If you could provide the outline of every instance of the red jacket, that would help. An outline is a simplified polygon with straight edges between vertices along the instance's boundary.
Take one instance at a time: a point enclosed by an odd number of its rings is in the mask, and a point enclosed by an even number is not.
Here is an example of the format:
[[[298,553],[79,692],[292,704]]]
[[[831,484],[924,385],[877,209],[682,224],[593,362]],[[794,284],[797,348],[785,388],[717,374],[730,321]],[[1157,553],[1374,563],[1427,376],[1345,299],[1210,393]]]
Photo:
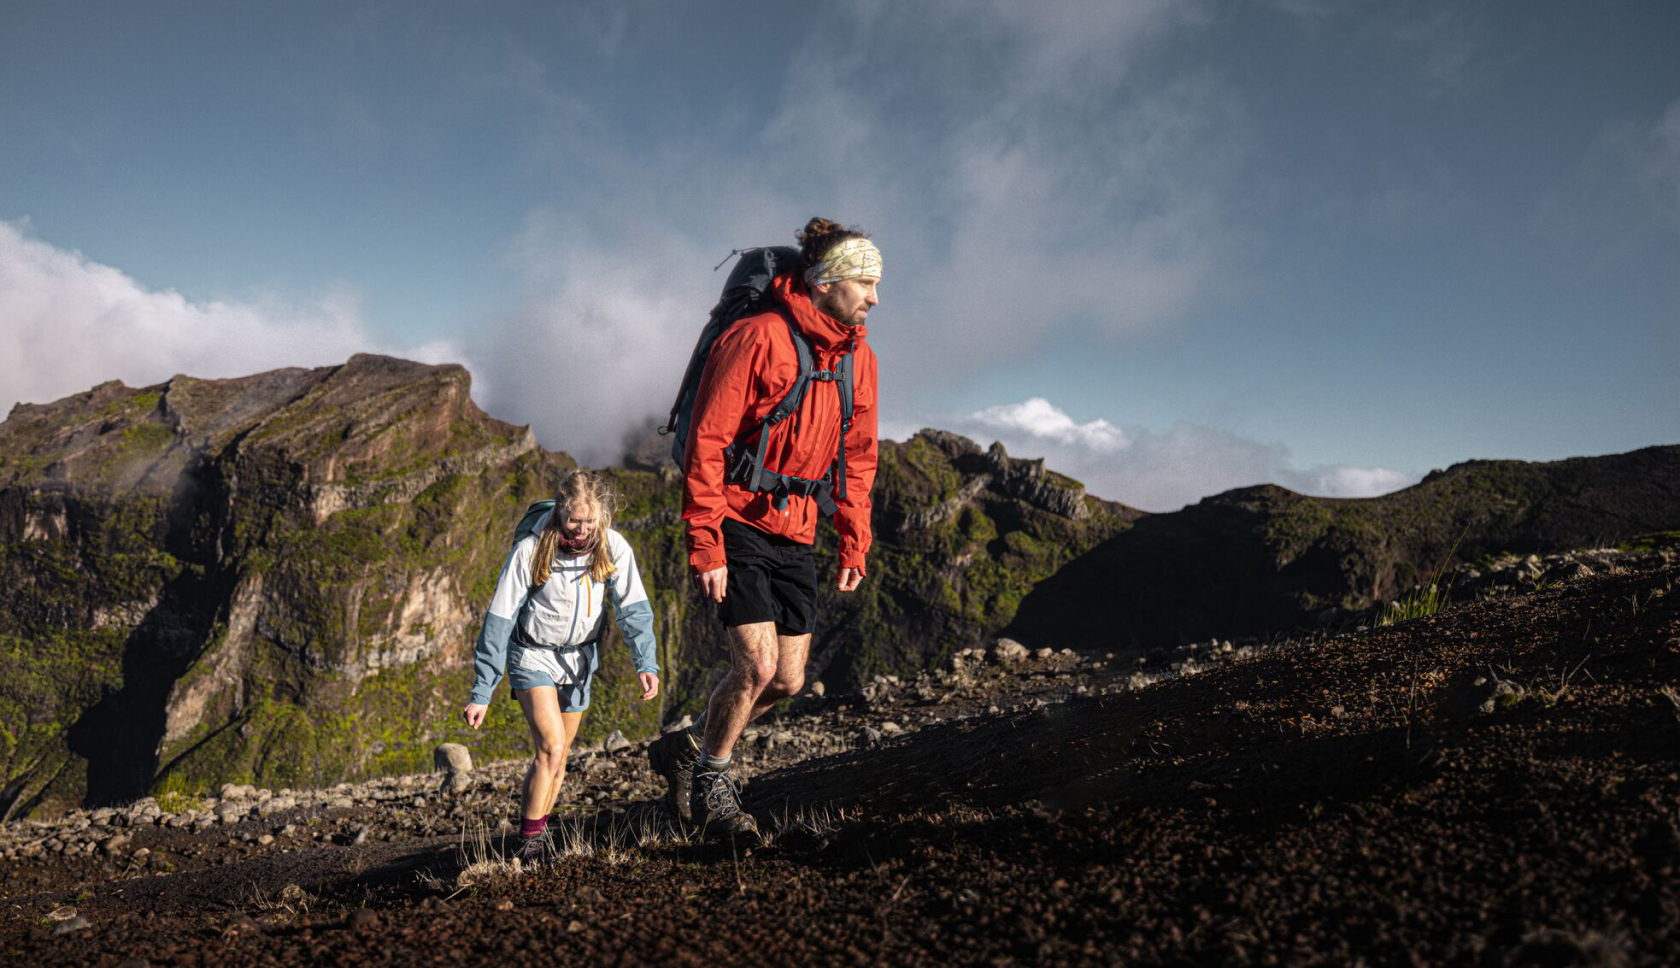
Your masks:
[[[818,511],[814,497],[791,496],[785,511],[776,511],[768,494],[725,483],[725,448],[752,430],[781,400],[797,377],[797,353],[782,315],[768,311],[736,322],[712,347],[695,400],[684,470],[684,507],[690,563],[696,574],[725,565],[726,558],[719,528],[725,517],[807,544],[814,542]],[[813,345],[816,368],[831,369],[846,350],[853,352],[854,420],[846,441],[846,495],[835,515],[841,566],[862,569],[871,540],[869,495],[877,468],[877,361],[865,340],[866,326],[848,327],[816,308],[791,274],[773,279],[772,293],[787,305],[794,320]],[[764,466],[777,473],[811,479],[823,478],[837,457],[841,421],[838,383],[812,381],[796,412],[771,430]]]

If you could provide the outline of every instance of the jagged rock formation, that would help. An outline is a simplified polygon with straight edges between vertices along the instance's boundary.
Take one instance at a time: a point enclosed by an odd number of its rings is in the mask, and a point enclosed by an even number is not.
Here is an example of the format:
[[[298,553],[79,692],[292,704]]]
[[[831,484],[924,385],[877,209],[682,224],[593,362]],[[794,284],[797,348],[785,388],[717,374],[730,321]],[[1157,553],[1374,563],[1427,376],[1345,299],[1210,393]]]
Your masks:
[[[423,766],[437,741],[454,739],[493,759],[524,750],[524,726],[509,704],[497,704],[484,731],[470,734],[452,718],[466,692],[471,644],[517,517],[529,501],[549,496],[572,459],[540,448],[529,430],[492,419],[472,403],[465,369],[359,355],[340,367],[279,370],[234,380],[174,379],[146,389],[109,383],[47,405],[18,405],[0,429],[0,815],[132,800],[145,794],[212,789],[224,781],[311,787]],[[884,443],[876,498],[883,519],[898,522],[879,539],[863,592],[827,602],[813,672],[842,687],[856,677],[922,668],[1007,621],[1031,584],[1127,524],[1136,513],[1082,495],[1045,490],[1048,471],[947,435],[926,434],[905,444]],[[644,705],[630,698],[628,661],[612,632],[585,738],[649,735],[671,705],[695,712],[724,661],[715,619],[688,586],[676,476],[663,469],[613,471],[627,499],[617,522],[637,547],[653,596],[668,676],[662,701]]]
[[[428,753],[410,745],[432,730],[459,693],[487,572],[493,578],[510,514],[547,491],[570,458],[540,451],[529,431],[488,418],[471,401],[466,370],[359,355],[340,367],[280,370],[241,379],[210,381],[181,376],[142,390],[111,382],[49,405],[18,405],[0,428],[0,644],[0,717],[6,736],[0,809],[11,814],[82,799],[112,803],[173,785],[192,789],[222,778],[315,782],[395,768]],[[505,727],[490,742],[505,747],[516,737]]]

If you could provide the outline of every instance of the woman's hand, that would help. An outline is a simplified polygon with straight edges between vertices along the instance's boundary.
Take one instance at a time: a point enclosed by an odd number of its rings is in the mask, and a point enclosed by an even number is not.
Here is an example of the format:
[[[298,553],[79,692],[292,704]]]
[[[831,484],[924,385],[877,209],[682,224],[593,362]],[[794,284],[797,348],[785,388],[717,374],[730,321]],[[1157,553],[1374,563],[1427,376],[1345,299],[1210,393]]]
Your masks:
[[[642,697],[643,702],[654,699],[659,694],[659,678],[657,673],[642,672],[638,674],[639,682],[644,691]]]
[[[485,719],[487,709],[486,705],[470,701],[461,711],[465,722],[475,730],[479,728]]]

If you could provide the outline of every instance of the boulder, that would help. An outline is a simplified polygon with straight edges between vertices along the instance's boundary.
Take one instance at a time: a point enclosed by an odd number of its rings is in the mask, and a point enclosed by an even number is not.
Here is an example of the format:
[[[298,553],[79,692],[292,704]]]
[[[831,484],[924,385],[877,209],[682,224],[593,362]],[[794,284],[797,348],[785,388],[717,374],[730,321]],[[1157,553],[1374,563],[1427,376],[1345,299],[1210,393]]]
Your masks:
[[[1010,638],[1000,638],[995,642],[992,653],[995,660],[1001,664],[1008,665],[1016,664],[1026,660],[1030,654],[1028,649],[1020,643]]]
[[[470,752],[464,745],[456,743],[444,743],[437,746],[434,751],[434,770],[452,773],[461,773],[470,772],[473,768]]]
[[[604,748],[607,753],[614,753],[629,749],[633,746],[619,730],[615,730],[605,739]]]

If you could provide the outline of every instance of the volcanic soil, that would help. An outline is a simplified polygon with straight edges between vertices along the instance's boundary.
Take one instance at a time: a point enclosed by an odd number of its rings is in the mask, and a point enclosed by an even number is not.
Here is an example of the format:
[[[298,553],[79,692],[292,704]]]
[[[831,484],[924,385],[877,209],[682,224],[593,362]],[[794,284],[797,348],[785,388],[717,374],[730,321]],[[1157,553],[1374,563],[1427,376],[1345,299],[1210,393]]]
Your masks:
[[[707,844],[668,823],[641,748],[575,756],[549,864],[526,870],[503,861],[520,764],[481,766],[459,796],[438,791],[441,774],[365,785],[332,800],[219,822],[132,825],[109,852],[59,838],[59,852],[19,851],[5,865],[0,946],[16,964],[136,965],[755,964],[1663,965],[1680,963],[1680,559],[1671,552],[1619,556],[1523,594],[1456,605],[1430,618],[1269,643],[1210,643],[1137,661],[1001,645],[959,654],[953,666],[911,682],[875,681],[860,695],[803,698],[750,735],[741,757],[762,840]]]

